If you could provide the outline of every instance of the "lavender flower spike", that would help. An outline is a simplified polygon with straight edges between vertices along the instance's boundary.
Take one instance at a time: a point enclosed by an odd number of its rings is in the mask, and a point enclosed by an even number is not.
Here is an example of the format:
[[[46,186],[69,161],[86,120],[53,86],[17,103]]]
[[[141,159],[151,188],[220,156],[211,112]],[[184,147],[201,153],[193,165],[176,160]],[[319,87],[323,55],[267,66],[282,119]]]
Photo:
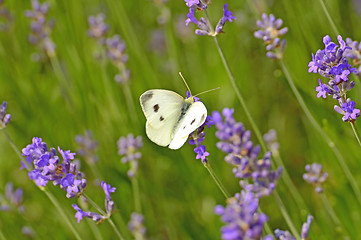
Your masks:
[[[276,236],[279,240],[295,240],[295,238],[289,231],[285,231],[278,229],[277,228],[274,232]],[[313,216],[309,215],[308,214],[307,221],[307,222],[302,225],[301,236],[301,240],[306,240],[306,239],[308,235],[308,231],[309,233],[311,223],[313,219]]]
[[[102,46],[105,42],[105,39],[106,35],[108,32],[108,25],[104,22],[105,18],[105,14],[101,13],[96,16],[90,16],[88,19],[89,29],[87,32],[90,37],[96,39]]]
[[[361,43],[360,43],[356,41],[352,41],[352,39],[348,38],[346,38],[346,43],[349,48],[350,46],[350,49],[346,49],[344,53],[345,56],[351,60],[352,60],[354,66],[358,67],[355,74],[359,76],[361,76]]]
[[[280,19],[276,19],[273,14],[268,15],[264,13],[262,15],[262,21],[257,21],[257,25],[260,30],[256,31],[254,34],[255,37],[263,40],[266,46],[267,54],[266,54],[268,58],[277,59],[282,59],[284,50],[286,43],[285,39],[281,40],[281,36],[285,35],[288,31],[288,27],[282,28],[281,27],[284,22]]]
[[[259,204],[259,200],[251,193],[242,191],[240,194],[236,194],[234,197],[227,199],[227,206],[225,207],[217,205],[214,210],[217,215],[221,216],[221,219],[224,225],[221,229],[221,238],[225,240],[240,239],[261,239],[263,231],[263,227],[268,218],[265,214],[257,212]]]
[[[321,164],[313,163],[310,165],[306,165],[305,168],[307,172],[308,173],[303,174],[303,179],[307,182],[312,184],[315,186],[315,190],[318,194],[319,193],[323,192],[322,184],[325,182],[328,176],[328,173],[322,171],[322,166]]]
[[[145,238],[146,229],[143,224],[144,220],[144,216],[140,214],[133,212],[131,215],[131,219],[129,223],[128,224],[128,228],[136,240],[146,239]]]
[[[304,240],[307,238],[310,228],[310,226],[313,220],[313,216],[312,215],[308,215],[307,220],[307,222],[302,225],[301,235],[301,239]]]
[[[4,101],[0,106],[0,130],[5,128],[10,121],[11,119],[11,115],[6,113],[7,102]]]
[[[339,102],[341,106],[341,107],[335,105],[334,108],[337,112],[343,115],[342,120],[345,122],[354,122],[360,115],[360,109],[355,109],[355,102],[348,98],[345,103],[340,97]]]
[[[77,153],[85,158],[86,162],[90,165],[94,165],[98,160],[98,156],[95,154],[98,144],[98,142],[93,140],[92,132],[88,130],[87,132],[86,130],[85,136],[79,135],[78,134],[75,138],[75,140],[80,146],[81,147],[77,149]]]
[[[111,186],[103,181],[101,184],[102,187],[106,196],[105,201],[105,206],[108,216],[110,216],[111,215],[114,208],[114,202],[111,197],[110,194],[110,193],[115,192],[116,188]]]
[[[121,162],[125,164],[125,163],[130,162],[131,166],[131,168],[128,172],[128,177],[132,178],[136,174],[138,167],[138,160],[140,159],[142,155],[139,151],[142,147],[143,146],[142,137],[138,135],[135,139],[132,133],[127,135],[129,136],[125,137],[121,137],[118,141],[118,147],[119,151],[118,152],[120,156],[122,156]]]
[[[19,188],[15,190],[12,182],[8,182],[6,185],[5,190],[5,194],[4,198],[0,193],[0,211],[8,211],[12,209],[14,207],[16,207],[20,213],[23,213],[25,209],[23,203],[23,189]]]
[[[216,27],[215,34],[216,35],[223,32],[223,28],[227,20],[230,22],[231,22],[235,19],[236,19],[232,12],[227,9],[228,5],[227,3],[226,3],[223,8],[223,16],[218,23]]]

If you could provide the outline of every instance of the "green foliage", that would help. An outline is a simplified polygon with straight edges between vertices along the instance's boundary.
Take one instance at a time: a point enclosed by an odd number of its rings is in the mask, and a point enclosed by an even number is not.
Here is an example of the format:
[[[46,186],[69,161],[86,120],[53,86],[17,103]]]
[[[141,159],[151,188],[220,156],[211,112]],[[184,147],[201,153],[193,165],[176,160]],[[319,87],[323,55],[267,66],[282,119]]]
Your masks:
[[[56,20],[51,36],[56,45],[56,58],[46,63],[32,62],[31,57],[35,50],[27,41],[30,21],[24,15],[24,11],[31,8],[30,2],[4,0],[4,4],[14,17],[7,30],[0,32],[0,101],[8,101],[7,112],[13,116],[6,130],[20,150],[30,143],[33,137],[40,137],[51,147],[58,147],[75,152],[78,147],[74,138],[90,129],[99,143],[98,152],[99,160],[96,165],[97,176],[78,154],[88,181],[86,192],[98,205],[103,206],[104,193],[94,180],[103,180],[117,188],[113,196],[116,206],[112,218],[127,239],[131,238],[126,227],[134,208],[131,184],[127,176],[128,165],[121,164],[116,142],[119,138],[130,133],[143,136],[144,144],[138,175],[142,209],[148,236],[152,239],[219,239],[222,222],[213,212],[215,204],[225,204],[225,199],[200,161],[196,159],[192,147],[187,144],[176,151],[154,145],[145,135],[145,120],[139,104],[139,96],[148,89],[168,89],[185,95],[186,89],[177,72],[182,72],[194,94],[216,87],[221,89],[201,96],[209,112],[227,107],[235,109],[235,118],[253,131],[236,97],[211,36],[198,36],[193,33],[194,24],[180,30],[179,19],[184,22],[188,9],[183,1],[146,1],[104,0],[51,1],[48,17]],[[272,128],[277,130],[280,146],[280,153],[294,183],[310,211],[299,210],[283,182],[279,182],[277,189],[296,227],[300,229],[309,212],[316,218],[310,232],[311,239],[337,239],[346,232],[353,239],[361,234],[359,227],[361,208],[335,156],[314,129],[300,108],[277,62],[266,58],[263,43],[252,35],[262,12],[271,13],[280,18],[289,29],[284,60],[298,88],[315,118],[340,149],[356,181],[360,183],[359,147],[349,126],[341,121],[341,116],[333,110],[334,100],[317,99],[315,91],[318,76],[307,72],[307,65],[311,58],[311,53],[322,47],[322,36],[329,34],[334,42],[337,34],[361,41],[359,8],[350,1],[327,0],[327,7],[340,32],[335,34],[318,1],[229,1],[228,7],[238,18],[232,23],[227,23],[218,39],[254,119],[263,134]],[[25,213],[21,214],[14,212],[0,212],[0,232],[8,239],[25,239],[20,230],[25,225],[33,228],[39,239],[74,239],[73,235],[47,197],[28,178],[26,170],[19,170],[20,160],[11,147],[4,134],[0,134],[0,193],[8,180],[24,190]],[[95,41],[87,36],[87,17],[104,12],[111,36],[118,33],[126,44],[126,52],[129,56],[127,67],[132,70],[129,85],[118,85],[113,78],[117,70],[110,62],[100,62],[93,57],[98,47]],[[304,166],[312,162],[321,162],[330,176],[325,185],[325,194],[345,229],[336,228],[320,198],[311,186],[303,181]],[[76,222],[72,205],[78,199],[67,199],[63,190],[49,185],[48,190],[53,193],[83,238],[93,239],[97,228],[104,239],[113,239],[115,235],[107,222],[96,225],[91,221]],[[211,154],[209,160],[215,172],[232,195],[240,190],[238,180],[233,176],[232,169],[223,159],[224,154],[216,148],[215,128],[206,129],[207,136],[204,143]],[[270,229],[289,229],[273,197],[261,199],[262,211],[268,215]],[[213,1],[209,8],[209,14],[214,26],[222,15],[223,1]],[[158,49],[152,48],[151,38],[155,31],[159,31],[165,39],[155,43]],[[353,95],[359,109],[360,86],[356,85]]]

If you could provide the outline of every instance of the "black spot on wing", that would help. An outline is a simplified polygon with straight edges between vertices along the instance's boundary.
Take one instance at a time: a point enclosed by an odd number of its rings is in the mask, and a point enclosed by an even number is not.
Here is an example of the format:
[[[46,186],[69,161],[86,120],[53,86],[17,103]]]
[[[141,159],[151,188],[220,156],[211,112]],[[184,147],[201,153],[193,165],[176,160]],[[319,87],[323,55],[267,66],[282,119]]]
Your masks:
[[[163,121],[164,119],[164,117],[162,115],[160,118],[160,121]]]
[[[159,108],[160,108],[158,104],[157,104],[153,106],[154,112],[158,112]]]
[[[191,126],[195,121],[195,119],[193,119],[190,124]]]

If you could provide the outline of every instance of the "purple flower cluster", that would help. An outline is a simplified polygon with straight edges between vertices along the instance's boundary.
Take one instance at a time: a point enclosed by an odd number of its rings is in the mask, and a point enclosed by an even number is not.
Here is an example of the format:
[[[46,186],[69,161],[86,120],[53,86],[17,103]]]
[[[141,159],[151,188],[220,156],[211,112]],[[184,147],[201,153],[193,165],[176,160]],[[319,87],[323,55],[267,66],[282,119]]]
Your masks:
[[[282,167],[281,167],[274,171],[271,170],[271,152],[266,153],[263,158],[258,159],[260,151],[260,146],[254,146],[251,140],[251,131],[246,131],[242,123],[236,122],[233,116],[234,110],[232,109],[224,108],[222,112],[225,118],[223,122],[222,115],[218,112],[213,112],[212,116],[217,129],[216,135],[221,141],[217,143],[217,147],[222,151],[226,153],[225,161],[233,165],[233,172],[237,178],[241,178],[240,185],[247,191],[254,192],[256,197],[260,197],[271,194],[276,185],[277,181],[281,175],[282,171]]]
[[[0,211],[7,211],[11,210],[12,206],[16,207],[20,213],[24,212],[25,209],[23,203],[23,190],[20,188],[14,190],[14,187],[12,182],[8,182],[6,185],[5,190],[5,197],[3,197],[0,193]]]
[[[105,44],[105,39],[108,32],[108,25],[104,22],[105,18],[105,14],[101,13],[96,16],[90,16],[88,19],[89,28],[87,32],[90,37],[96,39],[101,45]]]
[[[143,224],[144,220],[144,216],[141,214],[133,212],[131,215],[131,219],[129,223],[128,224],[128,228],[134,237],[134,239],[145,239],[146,228],[145,228]]]
[[[41,138],[34,137],[31,143],[21,150],[26,159],[27,165],[34,169],[29,171],[28,175],[30,179],[35,181],[36,185],[45,187],[50,180],[55,186],[59,185],[63,190],[67,192],[66,197],[71,198],[81,195],[87,184],[87,182],[82,172],[78,171],[78,167],[73,160],[75,153],[71,153],[70,150],[64,151],[58,147],[58,150],[63,160],[62,164],[57,154],[55,148],[51,148],[49,151],[46,143],[42,142]],[[23,161],[22,163],[22,168],[28,168]]]
[[[107,219],[112,215],[114,207],[114,202],[111,197],[110,194],[114,192],[115,192],[116,188],[111,186],[103,181],[101,184],[105,194],[105,204],[106,214],[102,215],[98,213],[92,212],[87,212],[82,210],[78,205],[74,204],[72,205],[75,210],[77,211],[75,215],[77,219],[78,224],[84,217],[89,218],[98,223],[102,222],[106,219]]]
[[[0,23],[0,30],[4,31],[9,29],[13,20],[13,16],[9,11],[4,5],[4,0],[0,0],[0,17],[6,21]]]
[[[135,139],[133,135],[134,134],[130,134],[129,133],[127,137],[122,137],[118,140],[117,145],[118,143],[118,152],[120,156],[122,156],[121,162],[125,164],[125,163],[130,162],[131,167],[129,171],[128,170],[128,175],[131,179],[136,174],[138,167],[138,159],[140,159],[142,155],[139,151],[142,147],[143,146],[142,137],[138,135]]]
[[[264,134],[263,138],[264,138],[265,141],[268,148],[273,152],[278,152],[280,146],[277,140],[277,133],[274,129],[270,129],[268,133]]]
[[[302,225],[301,234],[301,239],[304,240],[308,237],[309,229],[310,231],[310,226],[313,220],[313,216],[309,215],[308,214],[307,221]],[[274,232],[276,236],[279,240],[295,240],[295,238],[289,231],[285,231],[278,229],[277,228]]]
[[[346,122],[350,121],[353,122],[360,116],[360,110],[355,108],[355,102],[346,97],[348,91],[349,91],[355,86],[355,82],[349,80],[349,77],[352,72],[357,73],[356,68],[352,68],[351,64],[349,64],[347,57],[356,56],[352,54],[352,48],[346,45],[341,36],[337,37],[340,46],[333,42],[332,42],[330,37],[327,35],[322,39],[325,46],[323,50],[318,50],[315,55],[312,53],[312,61],[309,62],[309,72],[318,73],[322,76],[328,78],[329,80],[328,84],[324,84],[319,78],[319,86],[316,87],[317,97],[325,98],[330,95],[339,102],[339,106],[335,105],[334,108],[337,112],[343,115],[342,121]]]
[[[119,35],[114,35],[113,37],[106,39],[107,52],[106,50],[106,52],[108,57],[114,65],[115,66],[119,69],[120,73],[115,76],[115,79],[117,83],[124,83],[128,81],[130,76],[130,70],[125,68],[125,64],[126,64],[128,60],[128,56],[125,52],[125,43],[120,39]]]
[[[89,36],[97,40],[102,50],[106,55],[107,57],[119,71],[119,73],[115,75],[114,79],[117,83],[122,84],[127,82],[130,78],[130,70],[126,68],[126,64],[128,60],[128,56],[125,52],[125,43],[120,39],[119,35],[115,35],[112,37],[107,36],[109,28],[107,24],[104,22],[105,18],[105,15],[101,13],[96,16],[90,16],[88,19],[89,26],[88,33]],[[98,53],[97,59],[101,59],[103,55]]]
[[[317,163],[313,163],[310,165],[306,165],[305,167],[305,171],[306,169],[307,173],[303,174],[303,179],[307,182],[313,184],[315,187],[315,191],[318,193],[322,193],[323,191],[322,184],[326,181],[328,177],[328,173],[322,171],[322,165]]]
[[[268,15],[264,13],[262,15],[262,21],[260,20],[257,21],[257,25],[260,30],[256,31],[254,34],[255,37],[263,40],[266,46],[267,53],[267,57],[273,59],[281,59],[283,56],[284,49],[286,45],[286,39],[281,40],[281,36],[285,35],[288,31],[288,27],[282,28],[281,27],[283,23],[282,19],[276,19],[273,14]]]
[[[6,127],[8,123],[9,123],[11,119],[11,115],[6,113],[7,102],[5,100],[0,106],[0,130]]]
[[[86,162],[90,165],[94,165],[98,160],[98,156],[95,153],[98,146],[98,142],[93,140],[92,132],[89,129],[87,132],[86,130],[85,136],[79,135],[78,134],[75,138],[75,140],[80,146],[81,147],[77,149],[77,153],[85,158]]]
[[[253,193],[243,191],[239,194],[236,194],[234,197],[227,199],[227,206],[217,205],[215,208],[215,213],[220,216],[222,221],[225,225],[221,229],[221,238],[225,240],[233,240],[244,239],[257,240],[261,238],[263,231],[263,227],[268,218],[265,214],[257,212],[259,205],[259,199],[254,196]]]
[[[211,116],[207,116],[206,120],[205,121],[194,133],[190,134],[191,139],[189,142],[189,144],[194,145],[196,146],[194,150],[195,153],[197,153],[196,159],[201,159],[202,163],[204,164],[208,162],[207,158],[210,154],[206,150],[206,146],[201,144],[205,138],[206,133],[204,131],[205,126],[208,126],[208,128],[215,124]],[[196,97],[194,97],[196,102],[197,101],[200,100]]]
[[[361,76],[361,43],[360,43],[349,38],[346,38],[346,43],[349,48],[345,49],[345,53],[344,54],[347,58],[351,59],[354,66],[358,66],[355,73],[356,75]]]
[[[232,12],[228,10],[228,4],[226,3],[223,8],[223,15],[221,19],[219,21],[215,29],[213,30],[210,26],[206,19],[202,17],[198,20],[195,16],[195,12],[198,11],[206,10],[208,6],[208,1],[194,0],[185,0],[186,4],[189,8],[189,13],[187,14],[187,18],[185,22],[187,26],[191,22],[195,24],[200,28],[194,32],[198,35],[202,35],[215,36],[221,33],[223,33],[223,28],[226,22],[227,21],[232,22],[235,18]]]
[[[29,36],[29,42],[34,45],[39,49],[40,49],[40,53],[36,54],[33,59],[36,61],[42,60],[46,60],[51,57],[55,56],[55,49],[56,47],[50,36],[54,23],[54,21],[47,21],[46,17],[49,9],[49,5],[46,1],[42,4],[39,3],[38,0],[32,0],[31,2],[32,6],[32,10],[26,10],[24,15],[32,20],[31,23],[31,33]],[[45,52],[45,57],[44,55]]]

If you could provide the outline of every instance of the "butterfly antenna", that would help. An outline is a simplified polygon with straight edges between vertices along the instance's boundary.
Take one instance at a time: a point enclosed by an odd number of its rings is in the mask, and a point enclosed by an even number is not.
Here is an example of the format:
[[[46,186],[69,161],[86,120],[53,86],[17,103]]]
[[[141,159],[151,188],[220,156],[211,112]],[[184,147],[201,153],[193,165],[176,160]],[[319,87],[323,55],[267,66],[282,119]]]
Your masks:
[[[192,96],[191,91],[188,85],[183,76],[181,72],[179,72],[179,74],[184,82],[191,96]]]
[[[194,96],[194,97],[202,94],[216,90],[220,89],[220,87],[218,87],[213,89],[212,89],[199,93]]]

